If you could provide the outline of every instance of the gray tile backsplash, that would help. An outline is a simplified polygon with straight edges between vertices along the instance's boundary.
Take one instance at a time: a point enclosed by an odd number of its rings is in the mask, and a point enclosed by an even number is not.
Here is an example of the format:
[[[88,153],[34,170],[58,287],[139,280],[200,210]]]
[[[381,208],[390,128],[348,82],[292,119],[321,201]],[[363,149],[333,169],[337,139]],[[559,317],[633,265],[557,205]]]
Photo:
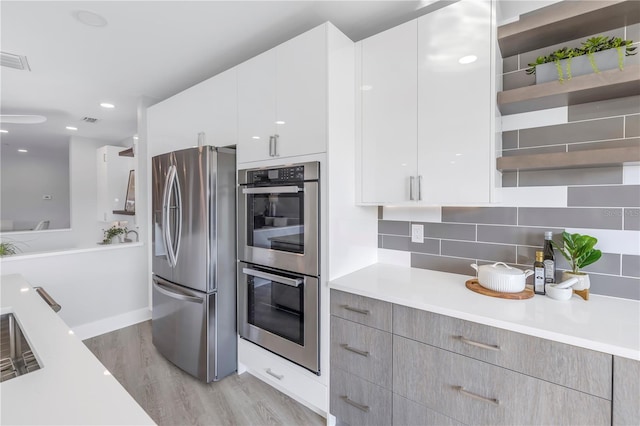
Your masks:
[[[444,238],[454,240],[463,240],[476,241],[476,225],[461,224],[433,223],[411,222],[424,225],[424,236],[432,238]]]
[[[519,147],[521,148],[570,143],[605,140],[612,139],[623,138],[624,121],[624,117],[616,117],[594,120],[576,122],[519,130]]]
[[[378,233],[381,234],[395,235],[410,236],[410,224],[407,222],[400,221],[378,220]]]
[[[468,242],[445,240],[441,240],[441,255],[446,256],[468,258],[489,261],[500,261],[510,263],[515,263],[516,259],[516,247],[513,245],[493,244],[472,242]]]
[[[628,208],[624,208],[624,230],[631,230],[640,231],[640,209]]]
[[[562,228],[540,228],[516,226],[502,226],[478,225],[477,234],[477,240],[483,242],[510,244],[520,245],[535,246],[541,247],[544,242],[544,232],[548,231],[552,231],[554,235],[554,240],[559,243],[562,241],[561,233],[565,230]]]
[[[442,207],[442,222],[477,223],[515,225],[517,222],[517,209],[514,207]]]
[[[576,151],[584,150],[601,149],[618,148],[631,147],[636,147],[640,150],[640,138],[627,138],[623,139],[619,139],[596,142],[579,143],[571,144],[567,145],[569,152]]]
[[[621,271],[621,254],[603,253],[601,258],[593,264],[580,269],[581,271],[615,275],[620,275]],[[557,269],[567,270],[571,270],[572,268],[563,256],[556,252],[555,260],[556,260]]]
[[[507,131],[502,133],[502,148],[505,149],[514,149],[518,148],[518,131]]]
[[[622,209],[616,208],[536,208],[522,207],[518,209],[518,225],[563,227],[578,228],[611,229],[622,229]]]
[[[640,279],[625,277],[608,275],[590,274],[590,281],[591,285],[590,292],[597,294],[602,294],[610,296],[636,300],[640,300]]]
[[[615,186],[568,187],[568,206],[601,207],[640,207],[640,185],[619,185]]]
[[[631,115],[625,117],[625,137],[636,137],[640,136],[640,115]]]
[[[640,256],[634,255],[622,255],[622,275],[630,277],[640,277]]]
[[[568,106],[568,121],[578,121],[617,116],[632,114],[640,114],[640,96],[629,96],[631,97],[620,98],[581,104]]]
[[[470,264],[475,263],[475,259],[465,259],[442,256],[437,256],[415,253],[411,253],[411,267],[435,270],[466,275],[475,276],[476,274],[475,270],[471,268]]]
[[[395,250],[416,252],[434,254],[440,254],[440,240],[424,238],[423,243],[416,243],[412,242],[410,237],[386,235],[382,235],[382,248],[387,249]]]

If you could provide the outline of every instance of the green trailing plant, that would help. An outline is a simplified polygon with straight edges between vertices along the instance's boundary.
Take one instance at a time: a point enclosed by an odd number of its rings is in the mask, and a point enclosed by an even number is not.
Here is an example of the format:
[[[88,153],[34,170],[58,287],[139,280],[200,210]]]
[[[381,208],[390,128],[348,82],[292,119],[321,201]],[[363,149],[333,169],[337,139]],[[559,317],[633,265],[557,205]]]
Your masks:
[[[598,68],[593,55],[598,52],[611,49],[616,49],[618,54],[618,65],[620,70],[623,70],[623,60],[624,56],[636,55],[637,46],[633,46],[633,40],[625,40],[619,37],[594,36],[582,42],[581,46],[572,48],[563,47],[552,52],[546,56],[541,56],[537,57],[535,62],[527,64],[530,67],[526,69],[526,74],[530,75],[536,73],[536,66],[548,63],[555,63],[558,73],[560,82],[564,82],[564,77],[562,67],[560,61],[567,58],[567,79],[571,79],[571,59],[580,56],[586,55],[595,73],[601,72]]]
[[[105,244],[109,244],[112,242],[112,238],[121,235],[125,235],[128,231],[127,227],[123,228],[115,225],[104,231],[104,237],[102,243]]]
[[[17,254],[21,251],[16,245],[15,243],[8,241],[3,241],[1,242],[0,243],[0,257],[8,256]]]
[[[554,240],[551,244],[556,248],[569,263],[574,274],[580,274],[580,269],[592,264],[601,258],[602,252],[594,247],[598,240],[594,237],[587,235],[583,235],[576,233],[570,234],[565,231],[562,235],[563,237],[563,247],[559,246]]]

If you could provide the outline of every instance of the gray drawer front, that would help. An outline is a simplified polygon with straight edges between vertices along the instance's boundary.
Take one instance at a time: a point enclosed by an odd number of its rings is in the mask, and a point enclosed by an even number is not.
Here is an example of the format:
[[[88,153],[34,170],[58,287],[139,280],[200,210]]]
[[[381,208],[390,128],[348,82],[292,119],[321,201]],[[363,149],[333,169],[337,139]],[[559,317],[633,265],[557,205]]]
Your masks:
[[[392,337],[390,333],[332,316],[331,321],[331,366],[340,368],[385,388],[391,389],[392,371],[391,361],[392,343]]]
[[[394,334],[403,336],[529,375],[611,400],[612,355],[607,354],[488,326],[394,304],[393,323]]]
[[[640,362],[615,356],[614,361],[613,390],[613,425],[640,425]]]
[[[463,424],[451,418],[430,409],[415,402],[394,394],[393,397],[393,426],[417,426],[421,425],[453,426],[463,425]]]
[[[338,419],[339,424],[344,423],[353,426],[391,426],[392,414],[392,395],[389,391],[342,370],[332,367],[331,374],[330,412]]]
[[[390,303],[336,290],[331,290],[331,299],[330,308],[331,314],[346,319],[389,332],[391,331],[392,315],[392,304]]]
[[[464,423],[470,424],[512,425],[521,423],[544,425],[603,425],[611,423],[611,401],[574,390],[428,345],[394,335],[393,392],[415,401]]]

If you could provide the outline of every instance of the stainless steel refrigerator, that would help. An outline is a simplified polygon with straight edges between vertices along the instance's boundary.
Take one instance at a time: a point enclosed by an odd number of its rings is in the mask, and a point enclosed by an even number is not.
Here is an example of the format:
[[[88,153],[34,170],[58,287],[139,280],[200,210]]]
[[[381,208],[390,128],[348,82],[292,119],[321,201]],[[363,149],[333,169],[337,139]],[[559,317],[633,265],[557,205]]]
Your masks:
[[[206,382],[218,380],[237,370],[236,304],[235,173],[235,149],[201,146],[152,157],[152,202],[153,208],[152,255],[153,289],[152,333],[154,346],[170,361],[188,373]]]

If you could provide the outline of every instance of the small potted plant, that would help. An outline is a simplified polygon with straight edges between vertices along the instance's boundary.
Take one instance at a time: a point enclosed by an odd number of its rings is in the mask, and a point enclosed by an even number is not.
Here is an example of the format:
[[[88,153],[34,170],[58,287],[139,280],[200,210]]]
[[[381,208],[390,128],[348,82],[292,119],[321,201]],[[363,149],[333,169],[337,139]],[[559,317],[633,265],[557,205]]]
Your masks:
[[[580,269],[592,264],[601,258],[602,252],[594,247],[597,242],[597,238],[587,235],[583,235],[576,233],[570,234],[565,231],[563,234],[563,246],[561,247],[553,241],[552,244],[569,263],[572,269],[571,271],[563,271],[562,280],[564,281],[570,278],[575,278],[579,281],[573,287],[575,293],[581,296],[584,300],[588,300],[589,296],[590,281],[588,274],[580,271]]]
[[[17,254],[20,250],[15,244],[15,243],[8,241],[3,241],[1,242],[0,243],[0,257],[8,256]]]
[[[125,229],[115,225],[104,231],[104,236],[102,244],[110,244],[113,242],[113,238],[117,236],[121,243],[122,241],[122,236],[126,234],[128,230],[125,226]]]

